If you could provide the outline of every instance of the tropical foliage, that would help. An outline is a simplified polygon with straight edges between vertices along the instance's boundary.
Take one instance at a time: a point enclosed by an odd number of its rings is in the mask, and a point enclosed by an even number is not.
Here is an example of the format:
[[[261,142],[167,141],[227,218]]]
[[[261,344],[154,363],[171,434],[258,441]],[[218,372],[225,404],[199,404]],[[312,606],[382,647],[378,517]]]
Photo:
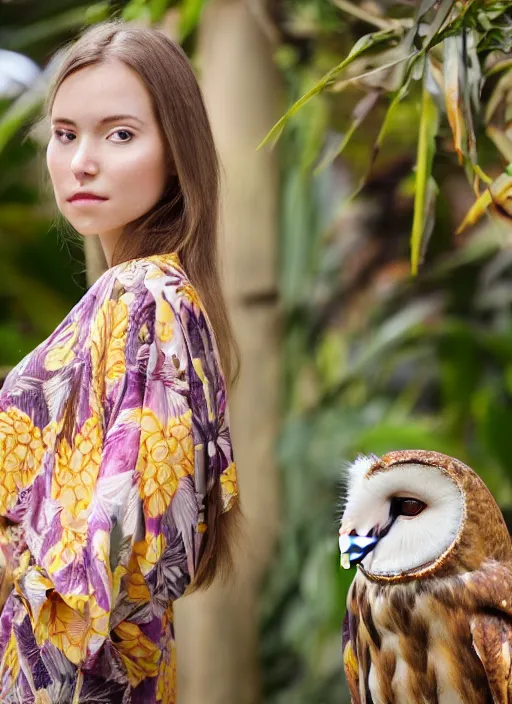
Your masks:
[[[362,93],[352,110],[351,120],[343,130],[339,140],[315,168],[322,169],[343,152],[355,132],[385,95],[388,101],[376,138],[369,146],[369,173],[377,158],[399,105],[406,99],[416,101],[418,108],[418,119],[415,194],[411,241],[411,271],[416,274],[434,223],[435,200],[438,190],[432,171],[441,115],[445,116],[457,157],[475,191],[479,195],[481,181],[489,186],[460,228],[473,223],[491,203],[501,209],[507,207],[512,177],[506,172],[493,181],[481,167],[477,139],[478,128],[483,128],[507,163],[512,161],[512,141],[508,129],[511,80],[512,16],[508,2],[478,0],[454,1],[422,0],[407,12],[405,7],[412,3],[396,2],[384,17],[381,8],[373,3],[356,4],[348,0],[332,0],[332,4],[351,17],[378,29],[359,38],[347,55],[301,96],[273,128],[263,143],[277,139],[290,119],[313,98],[326,90],[338,95],[355,87]],[[364,9],[364,5],[373,5],[372,9]],[[485,101],[481,97],[486,90]]]
[[[438,450],[458,457],[477,467],[505,510],[510,506],[512,481],[506,428],[512,420],[512,400],[509,377],[511,357],[510,298],[506,174],[507,161],[506,81],[510,63],[505,63],[512,18],[504,3],[353,3],[337,0],[331,3],[303,2],[293,6],[287,27],[297,33],[278,54],[293,105],[265,140],[278,142],[283,164],[282,291],[287,323],[284,369],[286,415],[279,449],[285,489],[285,529],[276,566],[269,578],[264,623],[263,651],[268,684],[267,699],[271,704],[348,701],[342,682],[339,627],[350,575],[340,574],[335,537],[341,509],[341,467],[359,452],[381,453],[388,450],[415,447]],[[465,225],[491,204],[502,217],[469,235],[454,235],[469,211]],[[344,12],[335,16],[333,5]]]

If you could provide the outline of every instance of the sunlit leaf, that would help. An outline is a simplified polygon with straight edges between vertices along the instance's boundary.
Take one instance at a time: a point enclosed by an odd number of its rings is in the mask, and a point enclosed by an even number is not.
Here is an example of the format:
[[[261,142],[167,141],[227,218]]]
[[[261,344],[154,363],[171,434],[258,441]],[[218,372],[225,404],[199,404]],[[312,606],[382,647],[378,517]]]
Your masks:
[[[439,124],[439,112],[436,104],[424,84],[422,95],[416,169],[416,179],[413,223],[411,237],[411,270],[413,275],[417,274],[421,256],[423,241],[429,222],[429,213],[431,206],[430,200],[433,195],[431,191],[430,182],[435,146],[435,139]]]
[[[123,19],[128,22],[135,21],[144,21],[151,22],[151,11],[145,0],[131,0],[123,9],[122,14]]]
[[[430,239],[434,229],[436,213],[436,203],[439,192],[439,188],[436,182],[431,175],[427,183],[424,212],[424,223],[419,258],[420,263],[424,259]]]
[[[485,212],[492,202],[492,197],[489,189],[486,189],[480,196],[472,206],[461,223],[456,232],[459,234],[468,227],[476,223]]]
[[[183,0],[180,3],[180,14],[179,31],[180,43],[195,29],[199,22],[206,0]]]
[[[169,5],[169,0],[150,0],[149,5],[151,16],[151,21],[155,23],[160,21],[163,17]]]
[[[99,2],[92,5],[87,9],[86,14],[86,22],[91,25],[108,20],[110,15],[110,7],[109,2]]]
[[[486,174],[478,164],[475,164],[473,167],[476,175],[480,179],[485,183],[488,185],[492,183],[492,178]]]
[[[489,187],[489,188],[493,201],[498,213],[502,214],[509,218],[512,218],[512,168],[509,167],[504,174],[501,174]]]
[[[467,147],[470,158],[473,164],[476,164],[478,159],[474,123],[473,110],[475,115],[479,115],[481,110],[480,101],[480,96],[482,80],[482,75],[479,60],[476,49],[478,38],[475,32],[467,30],[464,34],[463,49],[464,49],[463,60],[465,71],[462,83],[463,95],[462,107],[467,139]]]
[[[297,117],[294,124],[295,132],[292,138],[296,140],[297,151],[298,155],[298,167],[307,180],[315,163],[317,162],[324,145],[326,132],[329,124],[329,110],[326,101],[318,100],[309,103],[300,113]]]
[[[499,175],[487,189],[482,194],[473,205],[457,230],[457,234],[461,232],[469,226],[475,224],[489,208],[492,204],[495,213],[502,216],[509,221],[512,216],[512,175],[505,172]]]
[[[460,72],[462,48],[462,42],[461,37],[457,36],[447,37],[444,41],[444,60],[443,64],[444,86],[444,93],[448,120],[452,131],[454,146],[457,153],[460,165],[464,159],[462,144],[463,127],[461,123],[462,117],[460,106]]]

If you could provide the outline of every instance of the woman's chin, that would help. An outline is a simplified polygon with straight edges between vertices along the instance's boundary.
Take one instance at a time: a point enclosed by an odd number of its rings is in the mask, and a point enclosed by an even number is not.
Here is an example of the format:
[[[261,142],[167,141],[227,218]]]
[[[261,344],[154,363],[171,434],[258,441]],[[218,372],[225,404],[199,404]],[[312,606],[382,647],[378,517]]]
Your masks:
[[[73,228],[79,234],[85,237],[97,235],[101,235],[101,233],[105,231],[105,228],[99,227],[97,223],[92,222],[90,223],[86,223],[78,221],[69,220],[69,221]]]

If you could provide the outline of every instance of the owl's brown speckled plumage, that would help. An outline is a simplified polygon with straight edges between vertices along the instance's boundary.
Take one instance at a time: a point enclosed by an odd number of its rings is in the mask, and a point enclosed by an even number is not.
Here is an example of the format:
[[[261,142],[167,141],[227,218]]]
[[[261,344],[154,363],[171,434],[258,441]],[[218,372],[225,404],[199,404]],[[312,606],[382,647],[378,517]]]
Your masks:
[[[398,451],[370,462],[362,480],[361,487],[373,477],[392,468],[402,468],[406,472],[408,466],[431,468],[456,484],[462,496],[459,528],[450,543],[435,559],[408,570],[379,574],[372,572],[372,562],[359,566],[349,593],[343,633],[343,659],[353,704],[512,704],[511,662],[512,656],[512,554],[510,537],[499,508],[481,479],[466,465],[442,454],[423,451]],[[351,529],[353,516],[343,516]],[[390,533],[381,540],[390,540]]]

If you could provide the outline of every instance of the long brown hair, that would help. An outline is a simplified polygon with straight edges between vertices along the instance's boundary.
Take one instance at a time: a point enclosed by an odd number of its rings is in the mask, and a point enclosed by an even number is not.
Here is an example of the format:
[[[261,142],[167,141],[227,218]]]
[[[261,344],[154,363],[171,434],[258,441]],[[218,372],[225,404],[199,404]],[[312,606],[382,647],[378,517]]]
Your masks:
[[[188,277],[200,296],[212,325],[219,351],[223,371],[228,387],[232,387],[238,374],[239,361],[237,345],[232,331],[222,290],[219,269],[217,239],[219,207],[219,161],[201,92],[188,58],[180,46],[158,30],[132,26],[119,21],[108,21],[89,28],[68,50],[47,94],[45,113],[50,116],[56,94],[63,81],[71,74],[85,67],[119,59],[139,74],[149,93],[167,150],[168,182],[163,196],[150,211],[133,223],[116,244],[112,259],[112,266],[139,257],[177,252]],[[238,516],[238,505],[222,515],[220,489],[218,481],[207,497],[208,526],[198,570],[193,583],[194,588],[209,585],[220,568],[225,573],[230,564],[230,534]]]

